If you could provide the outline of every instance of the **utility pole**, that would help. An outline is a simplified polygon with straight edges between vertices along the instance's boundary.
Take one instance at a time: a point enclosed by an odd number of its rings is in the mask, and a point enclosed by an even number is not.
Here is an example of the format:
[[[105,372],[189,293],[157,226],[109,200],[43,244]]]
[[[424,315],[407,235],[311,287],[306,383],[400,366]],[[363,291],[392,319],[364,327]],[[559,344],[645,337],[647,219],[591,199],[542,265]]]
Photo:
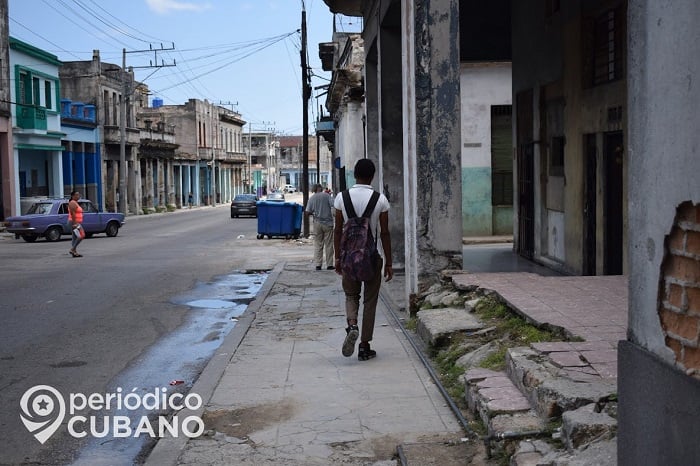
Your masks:
[[[138,66],[130,68],[158,68],[172,66],[176,66],[175,62],[167,65],[163,62],[160,66],[157,62],[157,51],[175,50],[174,42],[170,48],[164,48],[162,43],[160,49],[155,49],[151,46],[146,50],[141,50],[127,51],[124,47],[123,54],[121,79],[122,87],[122,97],[120,103],[120,148],[119,171],[119,211],[125,215],[127,214],[127,185],[126,154],[126,136],[127,114],[127,99],[130,99],[131,91],[129,85],[131,80],[126,78],[126,57],[127,53],[137,53],[154,52],[155,66],[152,61],[149,66]]]
[[[309,189],[308,182],[309,177],[308,156],[308,136],[309,132],[308,123],[308,111],[309,101],[311,94],[311,87],[309,83],[309,72],[306,59],[307,53],[307,36],[306,15],[305,6],[302,7],[301,26],[302,39],[301,48],[301,57],[303,100],[303,139],[302,143],[303,171],[302,178],[303,206],[307,205],[309,196],[308,193]],[[303,237],[309,237],[309,223],[308,216],[304,215],[304,230]]]

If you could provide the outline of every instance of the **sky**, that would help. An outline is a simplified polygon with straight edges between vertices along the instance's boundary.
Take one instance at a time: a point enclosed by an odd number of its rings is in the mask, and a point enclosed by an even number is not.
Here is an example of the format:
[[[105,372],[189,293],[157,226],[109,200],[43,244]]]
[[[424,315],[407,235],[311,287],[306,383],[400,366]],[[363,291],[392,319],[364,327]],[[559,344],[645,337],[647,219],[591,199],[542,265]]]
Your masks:
[[[207,100],[240,113],[243,119],[251,124],[251,131],[272,130],[283,135],[302,135],[303,113],[301,74],[301,11],[305,8],[307,27],[307,55],[312,77],[312,88],[330,83],[330,73],[322,71],[317,44],[332,41],[333,27],[340,32],[359,32],[361,19],[332,15],[323,0],[9,0],[9,27],[11,36],[55,55],[62,61],[91,60],[94,49],[99,49],[102,62],[122,65],[123,48],[127,50],[126,65],[135,67],[136,79],[147,84],[153,97],[161,98],[166,105],[181,105],[191,98]],[[325,102],[324,89],[315,89],[309,107],[309,132],[314,134],[314,125]]]

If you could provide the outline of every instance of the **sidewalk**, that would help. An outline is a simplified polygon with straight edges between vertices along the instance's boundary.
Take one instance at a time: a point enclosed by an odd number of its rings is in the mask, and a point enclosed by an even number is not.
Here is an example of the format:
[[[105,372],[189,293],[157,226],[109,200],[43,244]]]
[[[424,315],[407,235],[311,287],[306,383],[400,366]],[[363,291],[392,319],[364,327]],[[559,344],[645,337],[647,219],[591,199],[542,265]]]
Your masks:
[[[195,413],[204,419],[207,432],[198,439],[168,438],[160,440],[145,463],[149,465],[260,465],[396,464],[396,448],[401,443],[441,440],[458,442],[465,434],[381,298],[378,306],[373,347],[379,354],[376,359],[360,363],[355,355],[346,359],[340,352],[345,333],[344,298],[338,275],[328,271],[311,271],[307,262],[283,262],[273,270],[259,294],[224,342],[191,390],[204,398],[204,408]]]
[[[205,407],[193,413],[179,413],[180,418],[192,414],[203,417],[207,432],[199,438],[161,438],[145,463],[149,465],[254,465],[272,463],[279,465],[395,465],[398,445],[459,444],[465,433],[391,313],[406,306],[401,275],[382,285],[382,298],[378,305],[373,348],[379,353],[376,359],[364,362],[341,356],[340,349],[345,335],[344,298],[339,277],[331,271],[314,271],[311,262],[292,257],[274,267],[259,293],[190,390],[203,398]],[[473,273],[465,272],[452,275],[453,283],[462,288],[477,287],[494,290],[529,320],[560,327],[587,341],[578,343],[540,344],[535,348],[565,372],[616,383],[617,341],[626,337],[627,277],[539,276],[520,264],[527,272]],[[447,465],[449,461],[436,458],[441,448],[433,448],[424,458]],[[579,374],[584,359],[592,368],[584,375]],[[500,262],[485,261],[500,266]]]

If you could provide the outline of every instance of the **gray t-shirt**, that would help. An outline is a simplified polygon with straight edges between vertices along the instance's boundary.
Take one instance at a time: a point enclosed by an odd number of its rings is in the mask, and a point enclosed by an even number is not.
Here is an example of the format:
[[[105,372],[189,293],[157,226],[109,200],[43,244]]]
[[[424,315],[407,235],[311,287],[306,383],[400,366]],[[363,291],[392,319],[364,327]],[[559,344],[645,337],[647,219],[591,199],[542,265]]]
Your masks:
[[[330,195],[325,192],[317,192],[310,197],[307,203],[306,211],[314,216],[314,221],[325,225],[332,226],[334,225],[334,221],[332,208],[333,201]]]

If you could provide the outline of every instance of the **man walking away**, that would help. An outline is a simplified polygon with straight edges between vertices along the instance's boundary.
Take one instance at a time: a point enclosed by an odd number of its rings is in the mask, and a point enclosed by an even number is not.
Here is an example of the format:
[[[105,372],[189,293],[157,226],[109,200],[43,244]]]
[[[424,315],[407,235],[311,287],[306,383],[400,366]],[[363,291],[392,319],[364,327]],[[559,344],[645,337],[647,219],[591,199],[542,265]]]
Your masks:
[[[308,200],[305,215],[312,215],[314,219],[314,258],[316,265],[316,270],[322,270],[323,265],[324,251],[325,253],[325,262],[327,270],[333,270],[333,224],[334,220],[332,211],[333,199],[328,193],[324,192],[320,184],[315,184],[313,188],[314,193]]]
[[[382,276],[382,263],[386,281],[392,280],[393,276],[390,233],[388,227],[388,211],[390,206],[388,200],[383,194],[375,193],[371,185],[376,170],[373,162],[368,159],[359,159],[354,168],[354,176],[357,183],[347,190],[345,197],[352,203],[346,208],[343,192],[337,195],[334,202],[336,217],[334,232],[335,271],[342,276],[342,285],[346,298],[346,315],[348,327],[342,349],[342,354],[347,357],[353,354],[356,341],[359,335],[358,360],[363,361],[376,357],[376,352],[369,347],[373,336],[376,309]],[[348,264],[341,263],[341,258],[347,261],[340,246],[346,243],[344,228],[349,219],[348,210],[356,216],[368,216],[372,242],[380,239],[383,256],[375,254],[373,258],[374,267],[369,266],[370,270],[359,271],[370,278],[362,280],[356,279],[357,271],[352,272],[348,270]],[[361,335],[358,326],[361,287],[364,286],[363,299],[363,313]],[[376,203],[370,213],[366,211],[371,201]],[[377,252],[381,249],[376,247]]]

